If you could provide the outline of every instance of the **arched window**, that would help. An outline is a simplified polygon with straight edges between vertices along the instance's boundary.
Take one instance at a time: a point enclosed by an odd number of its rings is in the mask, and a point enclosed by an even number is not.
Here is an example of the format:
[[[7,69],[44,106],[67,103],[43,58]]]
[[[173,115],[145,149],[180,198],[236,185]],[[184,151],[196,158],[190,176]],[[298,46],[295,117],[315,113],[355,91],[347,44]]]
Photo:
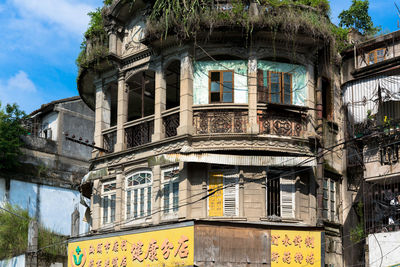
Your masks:
[[[141,171],[133,174],[127,178],[126,183],[126,217],[127,219],[131,218],[135,218],[147,216],[151,215],[152,178],[152,171]]]

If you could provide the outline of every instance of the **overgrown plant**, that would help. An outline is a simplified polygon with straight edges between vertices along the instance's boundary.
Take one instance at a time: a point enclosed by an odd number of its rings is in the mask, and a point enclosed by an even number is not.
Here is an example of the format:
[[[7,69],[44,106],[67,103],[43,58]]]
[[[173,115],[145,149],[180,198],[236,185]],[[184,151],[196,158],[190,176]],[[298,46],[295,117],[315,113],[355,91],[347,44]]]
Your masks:
[[[361,201],[360,200],[357,204],[356,209],[356,213],[359,219],[359,223],[353,228],[350,231],[350,239],[353,243],[357,243],[361,242],[364,238],[365,237],[364,226],[364,215],[363,202]]]
[[[28,211],[23,209],[17,205],[13,205],[7,202],[0,206],[4,209],[0,209],[0,259],[10,258],[27,252],[29,222],[33,219],[29,215]],[[58,235],[50,230],[39,224],[39,234],[38,238],[39,254],[42,260],[46,261],[49,266],[53,262],[60,256],[66,256],[65,237]]]
[[[98,8],[94,11],[88,13],[90,20],[88,28],[85,33],[83,42],[81,44],[81,51],[76,61],[78,67],[87,67],[92,61],[99,60],[104,57],[108,54],[108,37],[103,24],[102,9]]]

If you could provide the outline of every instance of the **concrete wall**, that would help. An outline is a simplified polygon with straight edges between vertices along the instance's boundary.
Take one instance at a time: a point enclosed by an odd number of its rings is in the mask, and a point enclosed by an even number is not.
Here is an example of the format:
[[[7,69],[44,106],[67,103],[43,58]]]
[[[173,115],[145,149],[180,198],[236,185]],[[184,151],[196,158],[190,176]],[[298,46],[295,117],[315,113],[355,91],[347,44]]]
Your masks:
[[[391,232],[381,233],[372,234],[368,236],[369,253],[369,267],[390,266],[400,264],[400,231],[395,232]]]
[[[25,182],[23,181],[11,180],[10,185],[9,202],[20,206],[20,207],[29,211],[30,217],[38,216],[40,222],[46,227],[62,235],[70,235],[71,227],[71,214],[74,210],[75,206],[78,205],[80,213],[80,233],[84,233],[88,231],[88,224],[82,221],[83,216],[84,218],[85,209],[83,205],[79,204],[80,200],[80,193],[77,191],[55,187]]]
[[[64,139],[63,133],[67,132],[71,135],[75,135],[78,140],[81,136],[84,141],[88,140],[90,144],[93,142],[94,130],[94,112],[87,107],[81,99],[76,101],[62,103],[57,105],[56,110],[58,110],[60,114],[60,122],[62,128],[60,132],[61,135],[58,140],[59,144],[59,153],[64,156],[75,158],[88,161],[91,157],[92,148]]]
[[[208,75],[209,71],[216,70],[234,70],[234,103],[240,103],[247,104],[248,102],[247,70],[248,62],[244,60],[222,60],[217,62],[211,61],[198,61],[194,63],[194,70],[193,93],[193,104],[196,105],[205,104],[209,104],[209,80]]]
[[[17,256],[10,259],[1,260],[0,263],[0,267],[25,267],[25,254],[19,256]]]

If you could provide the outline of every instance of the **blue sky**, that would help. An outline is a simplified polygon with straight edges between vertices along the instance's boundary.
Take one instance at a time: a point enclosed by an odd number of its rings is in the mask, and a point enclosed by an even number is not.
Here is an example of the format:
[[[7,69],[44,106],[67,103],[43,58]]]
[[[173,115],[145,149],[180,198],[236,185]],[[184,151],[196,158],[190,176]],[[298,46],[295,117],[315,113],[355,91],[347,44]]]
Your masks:
[[[29,113],[44,104],[54,100],[78,95],[76,84],[77,68],[75,64],[75,60],[79,52],[83,34],[86,29],[89,20],[87,13],[102,4],[102,0],[0,0],[0,100],[3,104],[16,102],[24,110]],[[398,17],[392,0],[370,0],[370,13],[376,25],[381,25],[385,32],[398,30]],[[331,0],[331,17],[333,22],[338,23],[337,17],[340,12],[351,5],[351,0]],[[400,5],[400,0],[395,1]]]

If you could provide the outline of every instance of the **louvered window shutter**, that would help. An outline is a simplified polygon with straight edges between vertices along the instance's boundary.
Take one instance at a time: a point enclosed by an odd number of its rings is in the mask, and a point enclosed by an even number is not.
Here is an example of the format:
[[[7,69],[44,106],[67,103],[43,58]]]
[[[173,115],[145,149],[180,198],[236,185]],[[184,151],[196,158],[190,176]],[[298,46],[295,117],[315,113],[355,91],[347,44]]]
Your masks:
[[[280,184],[281,216],[283,218],[294,218],[295,216],[295,187],[294,178],[289,176],[290,177],[281,177],[280,180]]]
[[[264,79],[263,74],[263,70],[259,69],[257,71],[257,95],[258,103],[266,103],[266,99],[267,93],[265,90]]]
[[[236,178],[228,178],[224,177],[224,191],[223,195],[224,207],[224,216],[237,216],[238,214],[239,207],[238,206],[238,179]]]

